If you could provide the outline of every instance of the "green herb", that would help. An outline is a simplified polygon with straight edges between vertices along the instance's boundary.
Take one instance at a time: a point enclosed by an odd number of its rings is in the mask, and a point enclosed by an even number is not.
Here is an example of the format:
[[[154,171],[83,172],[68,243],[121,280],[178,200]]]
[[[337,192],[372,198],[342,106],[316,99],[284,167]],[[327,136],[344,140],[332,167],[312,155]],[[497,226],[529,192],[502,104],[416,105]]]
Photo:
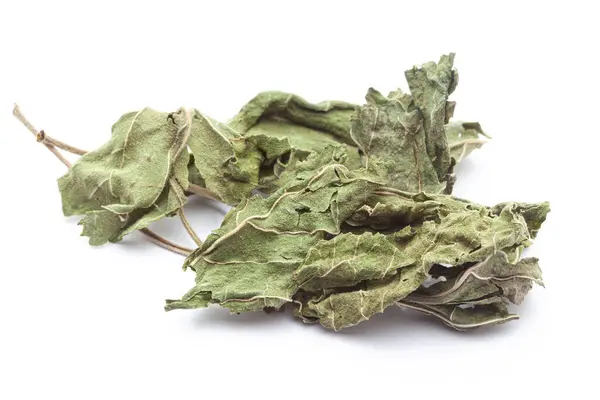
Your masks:
[[[457,86],[458,75],[453,66],[453,53],[405,72],[410,93],[395,90],[386,96],[372,88],[368,90],[365,104],[360,106],[334,100],[313,104],[293,94],[265,91],[247,103],[229,123],[218,122],[196,110],[180,109],[169,114],[148,108],[123,115],[113,126],[111,139],[97,150],[87,153],[36,131],[15,106],[15,116],[70,169],[59,181],[64,215],[82,215],[83,234],[93,246],[118,241],[137,229],[161,246],[186,256],[184,268],[196,272],[195,286],[179,299],[167,301],[165,310],[203,308],[215,303],[236,313],[289,308],[305,322],[317,322],[334,331],[354,326],[394,305],[428,314],[459,330],[500,323],[519,318],[508,311],[507,304],[520,304],[535,284],[544,285],[537,258],[521,258],[522,251],[531,245],[550,210],[548,203],[535,204],[508,202],[488,207],[452,196],[455,165],[490,139],[476,122],[451,121],[456,104],[448,98]],[[200,195],[232,205],[221,226],[202,242],[187,220],[182,210],[190,195]],[[147,229],[153,221],[177,215],[198,247],[195,251],[170,242]],[[73,166],[60,153],[59,148],[82,156]]]

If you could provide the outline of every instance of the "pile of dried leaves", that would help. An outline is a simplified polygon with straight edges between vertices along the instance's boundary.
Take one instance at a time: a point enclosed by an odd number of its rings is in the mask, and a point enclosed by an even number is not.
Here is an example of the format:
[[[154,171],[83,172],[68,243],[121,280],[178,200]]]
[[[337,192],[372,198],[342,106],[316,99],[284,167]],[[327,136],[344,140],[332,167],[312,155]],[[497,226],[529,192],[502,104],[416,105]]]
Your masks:
[[[521,258],[522,250],[531,245],[549,210],[549,204],[501,203],[490,208],[451,196],[455,165],[486,141],[479,123],[450,122],[456,103],[447,100],[459,81],[451,54],[405,72],[410,94],[397,90],[386,96],[369,88],[364,106],[335,101],[312,104],[291,93],[263,92],[247,103],[231,121],[222,124],[196,110],[181,109],[167,114],[148,108],[123,115],[113,126],[111,140],[95,151],[83,152],[35,130],[15,107],[15,113],[52,152],[61,148],[83,156],[70,169],[59,181],[64,215],[82,215],[83,232],[93,246],[116,241],[138,229],[160,244],[188,256],[183,266],[196,272],[196,285],[179,300],[168,300],[165,309],[202,308],[214,303],[238,313],[282,308],[288,304],[304,322],[316,322],[335,331],[358,324],[394,304],[438,317],[448,325],[461,330],[518,318],[507,310],[508,303],[519,304],[535,282],[542,285],[541,271],[536,258]],[[201,242],[185,218],[182,209],[190,195],[208,196],[232,206],[221,226]],[[164,240],[147,228],[154,220],[179,215],[199,247],[192,251]]]

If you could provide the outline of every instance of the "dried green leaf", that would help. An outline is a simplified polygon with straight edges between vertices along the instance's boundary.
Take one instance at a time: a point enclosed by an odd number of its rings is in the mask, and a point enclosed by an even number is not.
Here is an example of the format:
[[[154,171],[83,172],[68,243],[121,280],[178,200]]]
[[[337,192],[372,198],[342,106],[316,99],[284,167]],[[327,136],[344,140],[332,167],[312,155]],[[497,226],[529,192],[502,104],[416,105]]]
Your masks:
[[[548,203],[533,204],[521,203],[502,203],[490,208],[455,197],[441,194],[434,195],[416,194],[400,191],[389,188],[380,188],[346,222],[353,226],[365,226],[382,231],[394,230],[408,225],[417,226],[426,221],[446,221],[450,226],[450,232],[456,235],[456,245],[472,242],[482,246],[474,253],[476,257],[468,261],[480,261],[492,251],[509,249],[519,246],[527,247],[532,243],[531,239],[544,220],[549,208]],[[483,258],[476,258],[485,253]]]
[[[341,234],[330,240],[322,240],[309,249],[306,259],[295,273],[294,278],[298,283],[299,287],[308,291],[316,291],[321,289],[353,286],[363,281],[377,279],[382,279],[396,274],[398,269],[409,265],[415,262],[408,255],[399,251],[385,235],[367,232],[360,235],[348,234]]]
[[[308,153],[320,151],[324,145],[342,143],[353,144],[349,134],[350,117],[355,113],[356,105],[340,101],[327,101],[315,104],[308,102],[299,96],[283,92],[271,91],[260,93],[242,108],[229,124],[234,129],[246,136],[265,135],[281,138],[287,138],[293,148]]]
[[[191,151],[194,156],[194,162],[199,174],[207,189],[214,193],[226,203],[234,205],[247,198],[258,185],[261,166],[265,163],[271,163],[291,150],[285,139],[279,139],[260,135],[250,138],[243,137],[240,133],[231,127],[206,116],[195,110],[193,114],[191,134],[188,143]],[[194,178],[199,181],[198,176],[194,174]]]
[[[450,155],[459,163],[474,150],[482,147],[487,141],[483,137],[490,139],[490,138],[482,129],[479,123],[475,122],[470,122],[452,121],[447,124],[445,129]]]
[[[467,308],[451,305],[425,305],[402,300],[397,304],[401,307],[419,311],[439,318],[442,322],[448,326],[458,330],[467,330],[489,325],[501,324],[513,320],[518,319],[519,315],[511,314],[503,303],[497,303],[476,305]]]
[[[452,163],[448,148],[448,143],[445,132],[445,127],[453,113],[455,103],[447,101],[448,97],[454,90],[458,82],[458,73],[453,69],[454,53],[447,55],[442,55],[438,63],[432,62],[425,63],[420,67],[414,67],[404,73],[406,77],[415,106],[420,110],[423,121],[423,128],[425,132],[425,141],[428,155],[436,172],[440,182],[448,182],[452,173]]]
[[[426,288],[422,288],[409,296],[406,300],[423,304],[452,304],[477,303],[488,298],[503,298],[515,304],[520,304],[534,283],[542,285],[542,274],[536,258],[526,258],[519,261],[515,264],[511,263],[504,252],[498,252],[475,264],[464,268],[460,274],[454,278],[440,282]]]
[[[300,173],[283,188],[268,198],[256,196],[249,198],[227,214],[221,227],[210,235],[201,248],[188,257],[184,266],[196,270],[196,286],[192,291],[210,293],[212,303],[218,303],[234,312],[255,311],[267,307],[278,308],[291,300],[298,287],[292,276],[311,247],[328,235],[339,234],[341,224],[364,200],[379,185],[367,171],[349,171],[344,165],[329,163],[309,172]]]
[[[136,209],[152,207],[168,183],[171,175],[173,165],[182,154],[189,134],[189,124],[183,110],[173,113],[165,113],[146,108],[140,111],[126,114],[113,125],[111,140],[98,149],[82,156],[73,166],[66,175],[59,179],[59,183],[65,215],[83,214],[89,211],[108,209],[121,214],[129,213]]]
[[[359,109],[352,121],[351,136],[364,155],[364,162],[367,166],[371,163],[378,163],[384,172],[389,186],[399,189],[415,192],[439,193],[445,189],[446,183],[439,179],[432,159],[428,156],[426,132],[423,128],[423,120],[420,112],[415,106],[411,95],[403,93],[399,90],[386,97],[371,87],[366,96],[367,103]]]
[[[388,279],[367,281],[362,288],[354,291],[330,294],[319,301],[314,301],[307,304],[308,308],[314,311],[316,317],[324,327],[338,331],[344,328],[350,327],[368,319],[376,313],[382,313],[388,307],[408,295],[420,286],[427,274],[422,266],[414,265],[398,269],[396,274]]]
[[[536,236],[547,216],[550,211],[550,206],[549,202],[535,203],[528,203],[507,202],[501,203],[491,208],[491,212],[496,215],[498,215],[507,207],[513,208],[514,212],[520,214],[526,222],[531,237],[533,240]]]
[[[141,209],[137,209],[127,214],[120,214],[107,210],[92,211],[87,213],[79,223],[83,227],[82,236],[90,236],[90,245],[101,245],[107,242],[118,242],[126,235],[136,230],[148,227],[152,222],[175,215],[176,211],[183,207],[187,200],[184,190],[187,186],[187,157],[188,153],[186,149],[173,167],[173,175],[168,184],[152,207]]]
[[[424,282],[431,267],[437,264],[460,266],[466,263],[481,262],[473,271],[482,268],[482,278],[491,273],[498,284],[482,289],[477,285],[461,287],[474,293],[457,292],[457,296],[470,294],[475,297],[467,299],[475,301],[492,294],[505,294],[507,298],[515,299],[520,294],[526,293],[522,275],[512,276],[504,273],[499,265],[535,277],[535,266],[528,260],[519,264],[507,266],[506,254],[502,256],[504,261],[491,262],[492,256],[501,249],[527,244],[530,238],[527,226],[522,216],[515,212],[515,204],[507,204],[496,216],[488,208],[476,205],[445,195],[428,196],[421,194],[414,195],[389,193],[381,195],[381,188],[374,197],[378,199],[376,209],[386,200],[389,208],[385,217],[397,225],[388,226],[387,232],[396,249],[393,253],[400,254],[413,264],[397,270],[406,281],[392,279],[364,279],[362,285],[350,280],[355,274],[351,268],[338,271],[344,276],[336,277],[338,281],[348,280],[348,285],[332,285],[328,280],[303,286],[304,290],[315,291],[324,287],[336,289],[356,283],[356,288],[345,289],[340,293],[333,293],[329,295],[317,294],[318,299],[303,296],[297,299],[302,305],[301,315],[310,320],[317,319],[326,327],[338,330],[363,321],[413,292]],[[330,261],[329,252],[324,252],[325,266],[317,266],[318,272],[312,274],[319,277]],[[312,248],[305,263],[311,264],[318,245]],[[343,247],[341,259],[346,258],[351,249]],[[369,214],[365,206],[358,211]],[[379,261],[379,267],[387,265],[386,261]],[[505,286],[511,279],[515,279],[510,286]],[[361,237],[355,234],[346,238]],[[307,314],[307,310],[312,310],[313,314]],[[377,295],[380,301],[376,307]],[[382,252],[389,257],[389,252]],[[396,228],[396,232],[388,228]]]
[[[66,215],[86,214],[80,222],[83,227],[82,235],[90,237],[90,245],[100,245],[109,241],[116,242],[132,231],[146,227],[152,222],[172,214],[186,203],[184,192],[188,185],[188,175],[187,166],[189,154],[185,145],[190,129],[189,115],[183,110],[173,113],[160,113],[151,109],[144,109],[138,112],[126,114],[114,125],[112,139],[98,150],[86,154],[58,181],[63,200],[63,209]]]
[[[361,164],[357,148],[348,145],[353,143],[349,135],[350,119],[358,106],[339,101],[327,101],[316,104],[310,103],[296,95],[288,93],[271,91],[260,93],[242,108],[238,114],[230,121],[229,126],[238,131],[244,136],[250,138],[264,137],[282,141],[286,138],[291,150],[277,152],[281,155],[274,163],[263,163],[258,189],[265,193],[271,193],[285,185],[278,179],[282,172],[297,162],[303,161],[308,155],[321,152],[325,146],[331,145],[344,147],[347,153],[349,162],[347,166],[352,169],[360,168]],[[267,166],[274,167],[268,170]]]

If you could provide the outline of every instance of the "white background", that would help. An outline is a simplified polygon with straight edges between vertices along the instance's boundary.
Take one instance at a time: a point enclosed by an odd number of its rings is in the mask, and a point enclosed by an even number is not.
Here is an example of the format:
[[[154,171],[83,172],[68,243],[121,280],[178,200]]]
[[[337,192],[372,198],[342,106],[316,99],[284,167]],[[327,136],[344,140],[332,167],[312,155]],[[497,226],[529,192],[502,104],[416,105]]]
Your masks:
[[[589,2],[475,2],[380,2],[371,0],[357,3],[295,2],[117,2],[5,1],[0,7],[0,210],[0,399],[182,399],[199,398],[242,399],[333,398],[522,398],[555,395],[588,400],[597,390],[597,303],[594,297],[598,275],[597,194],[599,114],[598,13]],[[92,150],[109,138],[111,125],[121,114],[147,106],[166,111],[193,106],[216,118],[227,119],[259,91],[276,89],[300,94],[310,101],[333,99],[361,102],[370,85],[384,92],[406,85],[402,71],[454,50],[461,81],[451,99],[457,100],[456,118],[480,121],[494,140],[460,166],[454,194],[489,205],[506,200],[551,201],[552,211],[529,255],[540,257],[547,289],[535,288],[517,311],[523,319],[497,327],[465,333],[454,332],[431,318],[393,308],[356,327],[336,334],[295,320],[288,314],[230,316],[223,308],[164,313],[164,298],[177,298],[193,285],[193,273],[180,271],[183,258],[152,246],[138,233],[119,243],[92,249],[80,234],[76,218],[63,218],[56,181],[65,168],[10,115],[15,101],[38,129],[79,147]],[[225,208],[195,199],[186,209],[201,236],[218,226]],[[158,223],[155,229],[182,244],[192,245],[176,219]]]

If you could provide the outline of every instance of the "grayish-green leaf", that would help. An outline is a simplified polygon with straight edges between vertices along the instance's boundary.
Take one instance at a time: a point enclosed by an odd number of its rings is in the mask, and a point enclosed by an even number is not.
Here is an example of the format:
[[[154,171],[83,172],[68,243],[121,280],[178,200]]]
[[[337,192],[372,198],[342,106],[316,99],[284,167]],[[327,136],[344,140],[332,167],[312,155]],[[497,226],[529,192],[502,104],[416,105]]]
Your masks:
[[[349,134],[350,117],[354,114],[357,106],[341,101],[327,101],[315,104],[308,102],[299,96],[283,92],[272,91],[260,93],[242,108],[236,116],[230,121],[229,125],[246,136],[265,135],[288,139],[292,147],[307,153],[319,151],[326,145],[340,143],[353,144]]]
[[[134,230],[144,228],[154,221],[172,214],[186,203],[184,191],[188,186],[188,176],[187,165],[189,157],[186,144],[190,131],[190,114],[183,109],[173,113],[161,113],[148,108],[138,112],[126,114],[114,125],[112,139],[96,151],[85,154],[59,181],[63,202],[63,209],[66,215],[85,214],[80,223],[84,227],[82,235],[90,237],[89,244],[100,245],[109,241],[116,242]]]
[[[201,248],[188,257],[185,266],[196,270],[196,286],[192,291],[210,293],[212,303],[218,303],[234,312],[261,310],[266,307],[278,308],[291,300],[298,287],[292,275],[302,262],[310,247],[327,236],[340,234],[340,225],[364,200],[380,184],[366,171],[350,171],[342,164],[329,163],[314,170],[300,173],[283,188],[268,198],[256,196],[249,198],[227,214],[221,227],[210,235]]]
[[[454,53],[441,56],[439,63],[431,62],[426,63],[419,67],[414,67],[404,73],[406,77],[415,106],[420,110],[423,120],[423,126],[425,133],[425,140],[427,152],[437,174],[440,182],[447,182],[452,172],[452,164],[444,128],[452,116],[455,104],[447,101],[448,97],[454,90],[458,82],[458,73],[453,69]]]
[[[411,96],[400,91],[393,92],[387,97],[372,88],[368,91],[366,98],[367,103],[359,109],[352,122],[351,135],[354,140],[364,155],[364,163],[368,166],[370,162],[380,164],[387,180],[387,185],[397,189],[418,192],[438,193],[443,191],[446,187],[444,180],[440,180],[432,160],[428,155],[426,132],[423,127],[423,120],[420,112],[415,106]]]
[[[415,310],[439,318],[442,322],[448,326],[458,330],[467,330],[489,325],[501,324],[513,320],[518,319],[519,315],[511,314],[503,303],[497,303],[476,305],[466,308],[460,306],[450,305],[425,305],[402,300],[397,304],[401,307]]]
[[[81,236],[90,236],[90,245],[101,245],[107,242],[118,242],[126,235],[136,230],[148,227],[151,223],[163,218],[172,216],[185,205],[187,199],[184,192],[187,187],[188,161],[188,153],[185,149],[173,167],[173,175],[169,180],[169,184],[163,191],[155,203],[149,208],[138,209],[126,214],[118,214],[107,209],[88,212],[79,224],[84,226]]]
[[[496,298],[502,297],[515,304],[520,304],[527,293],[532,288],[533,282],[543,286],[541,270],[537,258],[526,258],[519,261],[515,264],[511,263],[504,252],[499,252],[489,256],[482,261],[463,269],[458,277],[437,283],[427,288],[422,288],[409,296],[407,300],[424,304],[453,304],[476,303],[491,297]]]
[[[476,122],[470,122],[452,121],[447,124],[445,129],[450,155],[459,163],[474,150],[482,147],[487,142],[484,138],[491,139],[482,129],[480,124]]]
[[[193,113],[191,134],[188,142],[199,176],[193,175],[195,179],[202,178],[206,188],[215,194],[227,204],[235,205],[249,196],[259,183],[260,170],[263,165],[275,162],[278,158],[291,151],[287,140],[259,135],[249,138],[244,137],[237,131],[230,126],[219,122],[195,110]]]
[[[367,281],[363,288],[348,292],[335,293],[325,297],[319,301],[308,302],[308,307],[314,311],[316,317],[323,326],[336,331],[356,325],[361,322],[367,320],[375,314],[384,312],[386,308],[408,295],[421,284],[427,275],[422,266],[413,265],[408,267],[400,268],[396,274],[389,278],[380,280]]]
[[[137,209],[150,207],[155,203],[170,179],[173,165],[182,154],[189,135],[190,124],[185,111],[181,110],[175,113],[165,113],[146,108],[139,111],[126,114],[113,125],[111,140],[98,149],[82,156],[73,166],[66,175],[59,179],[59,188],[61,192],[64,215],[74,215],[104,209],[109,209],[116,213],[125,214]]]
[[[363,281],[375,279],[382,279],[396,274],[397,270],[415,262],[406,254],[401,252],[382,234],[366,232],[360,235],[348,234],[342,234],[330,240],[322,240],[309,249],[307,257],[294,275],[294,279],[298,282],[300,288],[309,291],[315,291],[320,289],[353,286]]]

